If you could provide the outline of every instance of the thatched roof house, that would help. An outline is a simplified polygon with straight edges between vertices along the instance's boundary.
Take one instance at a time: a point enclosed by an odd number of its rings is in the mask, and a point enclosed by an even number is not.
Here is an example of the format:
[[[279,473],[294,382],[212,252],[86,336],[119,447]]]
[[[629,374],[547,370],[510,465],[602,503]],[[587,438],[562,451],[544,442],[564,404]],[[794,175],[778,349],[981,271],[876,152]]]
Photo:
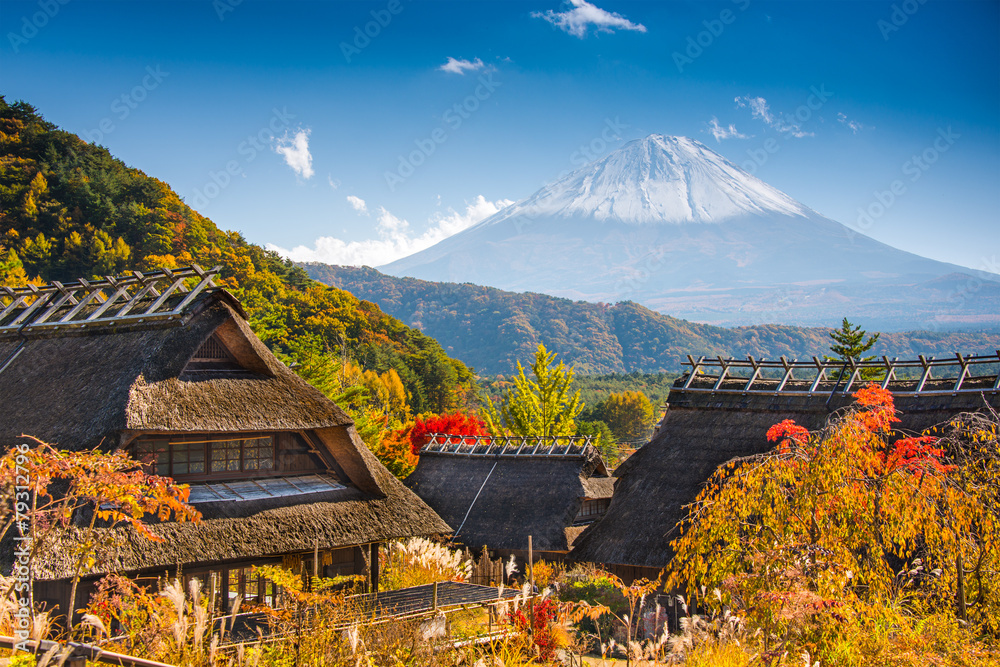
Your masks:
[[[267,596],[268,584],[250,578],[250,565],[279,562],[310,568],[314,552],[319,552],[318,570],[327,574],[366,573],[377,583],[377,544],[391,538],[444,533],[451,529],[422,501],[392,476],[360,441],[350,416],[278,361],[251,331],[240,304],[227,292],[214,286],[211,274],[196,268],[140,274],[95,283],[54,284],[37,290],[0,289],[0,446],[11,448],[27,433],[66,450],[123,450],[150,462],[150,470],[191,485],[191,502],[204,515],[201,523],[155,523],[150,529],[166,540],[154,543],[123,527],[87,577],[122,571],[136,577],[153,577],[182,568],[186,574],[206,577],[224,602],[240,595],[249,600]],[[65,608],[66,582],[73,574],[73,555],[68,544],[35,563],[36,597]],[[9,572],[9,554],[5,548],[2,566]]]
[[[842,366],[817,360],[806,363],[762,366],[760,362],[707,361],[690,361],[695,371],[679,378],[670,392],[668,408],[651,441],[637,451],[616,470],[615,492],[607,513],[579,537],[571,556],[576,561],[602,563],[623,577],[654,577],[671,560],[670,542],[674,528],[716,468],[733,458],[764,452],[772,448],[764,436],[770,426],[788,418],[812,430],[823,426],[833,411],[849,405],[866,367],[848,368],[840,382]],[[904,362],[879,361],[868,366],[885,371],[887,363],[891,366],[885,386],[893,392],[904,430],[916,432],[944,422],[960,413],[983,408],[986,403],[1000,409],[996,364],[1000,359],[995,356]]]
[[[404,482],[454,528],[453,540],[476,551],[484,546],[502,555],[527,553],[529,535],[539,558],[560,559],[571,549],[574,540],[588,524],[603,514],[611,498],[613,481],[598,451],[584,439],[472,438],[457,436],[438,436],[421,450],[418,466]]]

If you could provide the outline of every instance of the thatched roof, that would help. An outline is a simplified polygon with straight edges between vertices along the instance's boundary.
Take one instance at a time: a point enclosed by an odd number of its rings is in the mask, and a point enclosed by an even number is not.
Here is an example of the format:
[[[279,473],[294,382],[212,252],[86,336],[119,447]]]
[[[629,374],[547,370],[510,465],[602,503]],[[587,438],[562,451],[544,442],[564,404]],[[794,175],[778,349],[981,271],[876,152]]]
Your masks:
[[[455,530],[454,541],[476,550],[484,546],[494,549],[526,550],[530,534],[536,551],[567,552],[578,531],[572,529],[585,497],[605,498],[611,495],[613,483],[597,450],[589,444],[570,453],[543,456],[515,455],[492,456],[473,453],[445,453],[422,451],[416,470],[404,481]]]
[[[253,334],[237,301],[222,289],[207,289],[187,304],[178,316],[146,322],[123,321],[97,326],[0,330],[0,402],[5,416],[0,421],[0,446],[9,447],[21,441],[21,434],[33,435],[60,448],[74,450],[94,448],[113,451],[139,433],[311,431],[344,474],[347,487],[322,496],[301,496],[279,501],[237,501],[198,506],[206,515],[200,524],[164,523],[152,527],[167,540],[155,544],[126,529],[118,530],[106,562],[98,565],[92,573],[278,554],[315,547],[332,548],[407,536],[446,533],[451,529],[429,507],[385,469],[359,439],[349,415],[281,363]],[[222,341],[243,371],[192,370],[187,363],[213,334]],[[68,543],[36,567],[37,578],[71,577]]]
[[[685,514],[684,506],[694,501],[707,479],[720,465],[733,458],[764,452],[771,448],[764,435],[769,427],[783,419],[791,419],[810,429],[822,428],[833,411],[849,405],[851,397],[835,396],[827,403],[828,395],[742,394],[738,391],[747,381],[733,381],[734,392],[703,392],[711,383],[695,381],[690,388],[703,391],[685,391],[682,377],[671,391],[667,412],[652,440],[636,452],[616,470],[617,481],[609,510],[577,539],[571,557],[576,561],[663,568],[671,558],[668,535]],[[957,414],[982,408],[986,400],[995,407],[1000,406],[1000,393],[987,390],[985,394],[972,391],[953,395],[896,396],[896,407],[901,411],[899,428],[915,432],[946,421]]]
[[[151,525],[152,532],[165,539],[161,542],[150,541],[129,528],[120,528],[110,535],[105,529],[98,532],[109,539],[110,549],[101,549],[102,560],[85,575],[159,568],[171,569],[178,564],[205,563],[236,559],[248,559],[314,550],[316,542],[322,550],[414,536],[449,533],[451,529],[431,509],[398,481],[362,445],[360,449],[366,465],[373,471],[376,483],[385,492],[379,497],[352,486],[332,492],[294,498],[295,504],[279,501],[246,501],[195,505],[205,516],[198,524],[169,522]],[[61,545],[35,566],[34,576],[40,580],[72,577],[75,565],[71,543],[81,535],[81,528],[74,528]]]
[[[340,408],[282,364],[253,334],[233,298],[221,289],[202,295],[186,312],[184,319],[121,327],[111,326],[91,329],[0,334],[0,361],[20,350],[0,376],[0,405],[4,406],[5,418],[0,425],[0,445],[10,447],[22,433],[32,435],[65,449],[117,448],[121,435],[131,431],[217,431],[298,430],[351,424],[350,418]],[[181,376],[190,357],[215,332],[247,370],[244,374],[201,372]]]

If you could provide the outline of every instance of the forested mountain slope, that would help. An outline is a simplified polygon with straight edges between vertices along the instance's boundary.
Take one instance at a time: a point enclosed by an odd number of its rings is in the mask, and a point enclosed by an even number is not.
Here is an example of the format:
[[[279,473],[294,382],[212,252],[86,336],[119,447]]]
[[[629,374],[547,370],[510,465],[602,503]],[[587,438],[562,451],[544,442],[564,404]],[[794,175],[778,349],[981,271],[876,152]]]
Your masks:
[[[450,354],[486,373],[506,373],[514,369],[516,360],[528,358],[539,342],[560,353],[566,362],[575,364],[579,371],[596,373],[677,371],[687,354],[704,355],[807,358],[829,352],[829,330],[772,324],[730,328],[695,323],[664,315],[627,300],[613,305],[572,300],[534,293],[517,293],[466,283],[440,283],[385,275],[369,267],[357,268],[311,263],[302,265],[312,277],[379,304],[385,311],[436,338]],[[991,353],[1000,347],[1000,333],[945,333],[925,332],[883,333],[873,353],[907,357],[923,354],[941,356],[972,352]]]
[[[361,368],[383,374],[394,368],[406,389],[410,406],[416,412],[450,410],[464,403],[472,389],[472,372],[461,362],[449,357],[435,340],[343,290],[320,285],[278,255],[246,241],[238,232],[224,231],[185,204],[167,184],[123,164],[102,147],[90,144],[44,120],[34,108],[22,102],[9,103],[0,95],[0,284],[23,282],[27,277],[64,281],[195,263],[207,268],[222,264],[222,283],[242,301],[256,335],[289,362],[309,366],[313,382],[326,383],[323,373],[342,372],[341,364],[316,360],[322,356],[355,361]]]

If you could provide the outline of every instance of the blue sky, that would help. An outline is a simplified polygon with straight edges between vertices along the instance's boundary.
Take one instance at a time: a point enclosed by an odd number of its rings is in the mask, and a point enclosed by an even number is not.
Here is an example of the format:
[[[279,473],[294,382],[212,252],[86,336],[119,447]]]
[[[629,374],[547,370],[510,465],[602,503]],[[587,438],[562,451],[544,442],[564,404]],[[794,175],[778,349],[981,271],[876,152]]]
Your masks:
[[[569,169],[651,133],[692,136],[813,209],[894,246],[975,269],[1000,271],[1000,3],[993,0],[634,2],[603,1],[453,2],[410,0],[275,3],[251,0],[104,2],[81,0],[4,1],[0,6],[0,93],[35,105],[50,121],[106,146],[123,161],[167,182],[197,210],[252,241],[294,251],[297,258],[378,265],[480,220],[505,202],[521,199]]]

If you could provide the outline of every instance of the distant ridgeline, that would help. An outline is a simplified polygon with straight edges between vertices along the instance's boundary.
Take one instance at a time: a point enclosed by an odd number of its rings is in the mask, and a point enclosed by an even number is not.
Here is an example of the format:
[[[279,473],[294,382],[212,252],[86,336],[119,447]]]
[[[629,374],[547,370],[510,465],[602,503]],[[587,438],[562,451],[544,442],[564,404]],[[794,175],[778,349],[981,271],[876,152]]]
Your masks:
[[[287,363],[301,363],[332,352],[338,359],[341,348],[363,368],[381,373],[395,368],[407,391],[410,408],[417,412],[449,410],[471,386],[472,373],[463,363],[449,357],[436,341],[340,289],[332,289],[311,282],[304,272],[274,253],[246,241],[239,233],[220,230],[212,221],[188,207],[168,185],[114,158],[105,148],[90,144],[44,120],[31,105],[20,102],[9,104],[0,95],[0,285],[23,285],[28,278],[39,277],[45,282],[116,276],[131,270],[147,271],[196,264],[206,267],[221,265],[220,285],[232,291],[245,308],[254,333]]]
[[[846,367],[834,362],[775,363],[761,364],[755,360],[740,361],[692,359],[685,375],[678,379],[671,391],[667,410],[651,440],[617,468],[614,493],[606,514],[583,533],[574,544],[572,558],[577,561],[603,563],[622,576],[655,576],[673,557],[668,543],[677,535],[672,532],[713,472],[730,459],[762,453],[775,446],[765,438],[768,428],[788,418],[811,430],[820,429],[833,412],[851,404],[866,375],[893,393],[900,420],[896,430],[914,434],[950,420],[959,414],[987,408],[1000,409],[1000,351],[989,354],[972,357],[953,354],[945,359],[916,358],[903,361],[886,360]]]
[[[627,300],[613,305],[570,300],[536,293],[517,293],[465,283],[441,283],[386,275],[374,269],[310,263],[300,265],[315,279],[338,287],[378,304],[383,310],[438,340],[448,352],[485,374],[508,373],[516,369],[516,361],[529,358],[541,341],[569,364],[575,364],[579,373],[678,372],[689,353],[709,356],[808,359],[829,349],[828,329],[769,324],[731,328],[694,323],[664,315]],[[883,332],[872,354],[913,358],[920,354],[952,357],[955,351],[966,353],[991,353],[1000,347],[1000,332],[971,333]]]

